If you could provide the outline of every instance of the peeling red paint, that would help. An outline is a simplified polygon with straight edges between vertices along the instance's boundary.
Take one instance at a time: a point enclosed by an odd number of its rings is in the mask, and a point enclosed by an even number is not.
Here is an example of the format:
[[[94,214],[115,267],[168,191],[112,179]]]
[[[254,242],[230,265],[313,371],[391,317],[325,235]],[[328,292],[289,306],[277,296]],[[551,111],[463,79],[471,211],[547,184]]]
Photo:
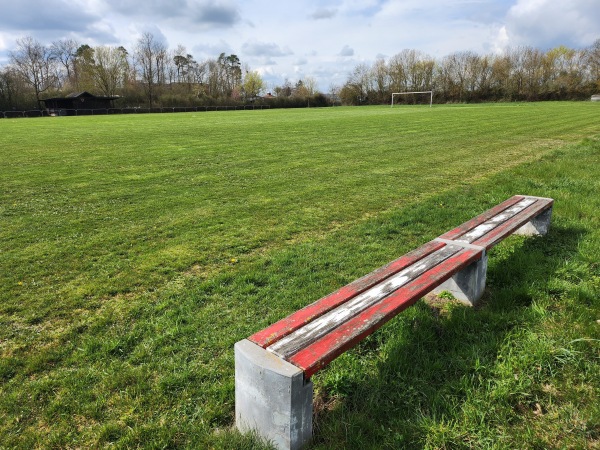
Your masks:
[[[248,339],[261,347],[265,348],[311,321],[321,316],[332,309],[344,303],[368,289],[418,261],[444,246],[445,244],[432,241],[363,277],[349,284],[335,292],[313,303],[249,337]]]
[[[328,334],[300,351],[287,360],[305,371],[305,378],[309,378],[321,368],[325,366],[338,356],[378,329],[396,315],[414,303],[433,288],[449,278],[454,273],[481,257],[481,251],[466,249],[461,251],[455,256],[445,261],[434,269],[427,272],[365,311],[339,326],[336,330]]]
[[[251,336],[249,340],[281,356],[304,371],[307,379],[341,354],[375,331],[392,318],[452,276],[483,256],[483,248],[487,250],[531,220],[552,207],[553,199],[522,196],[516,195],[439,237],[453,242],[469,241],[478,248],[465,248],[438,241],[432,241],[315,302]],[[403,285],[396,281],[402,279]]]
[[[513,196],[500,204],[492,208],[478,216],[447,232],[440,236],[440,238],[451,240],[455,240],[472,229],[497,215],[517,203],[525,197],[521,196]]]

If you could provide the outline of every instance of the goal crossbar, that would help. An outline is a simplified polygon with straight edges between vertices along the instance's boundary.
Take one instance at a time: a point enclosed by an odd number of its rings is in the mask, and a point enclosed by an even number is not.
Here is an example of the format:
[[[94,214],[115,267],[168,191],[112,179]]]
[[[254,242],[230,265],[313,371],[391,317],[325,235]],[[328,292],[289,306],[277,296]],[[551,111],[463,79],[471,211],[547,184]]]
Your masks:
[[[392,108],[394,105],[394,96],[397,95],[421,94],[430,94],[430,107],[432,107],[433,97],[433,91],[411,91],[409,92],[400,92],[392,93],[392,97],[391,106]]]

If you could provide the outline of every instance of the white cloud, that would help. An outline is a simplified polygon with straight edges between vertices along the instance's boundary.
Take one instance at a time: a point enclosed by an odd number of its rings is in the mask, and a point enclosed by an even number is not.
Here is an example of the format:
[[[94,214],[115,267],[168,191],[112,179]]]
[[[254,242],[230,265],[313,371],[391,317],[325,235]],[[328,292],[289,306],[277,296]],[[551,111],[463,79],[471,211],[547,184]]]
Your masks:
[[[597,0],[571,0],[567,1],[545,0],[517,0],[516,4],[511,7],[506,18],[506,32],[510,45],[528,45],[544,49],[560,45],[564,45],[572,47],[582,47],[590,44],[600,36],[600,6]]]
[[[506,26],[502,26],[498,31],[497,36],[493,44],[493,53],[502,53],[509,45],[509,38]]]
[[[208,44],[202,44],[194,45],[191,50],[193,55],[196,59],[209,58],[213,58],[218,55],[222,53],[230,54],[234,54],[235,52],[232,46],[227,42],[223,40],[218,40],[220,41],[214,43]]]

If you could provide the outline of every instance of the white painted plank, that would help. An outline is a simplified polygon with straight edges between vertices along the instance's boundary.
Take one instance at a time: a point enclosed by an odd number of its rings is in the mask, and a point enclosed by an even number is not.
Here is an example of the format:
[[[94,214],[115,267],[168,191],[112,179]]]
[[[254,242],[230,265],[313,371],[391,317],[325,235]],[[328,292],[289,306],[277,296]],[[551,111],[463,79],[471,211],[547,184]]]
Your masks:
[[[285,359],[339,326],[343,323],[384,298],[433,267],[464,249],[459,246],[447,245],[366,291],[311,322],[268,347],[266,349]]]
[[[537,201],[533,198],[525,198],[514,205],[508,208],[499,214],[479,225],[463,235],[459,238],[453,240],[460,242],[471,243],[485,235],[499,225],[505,222]]]

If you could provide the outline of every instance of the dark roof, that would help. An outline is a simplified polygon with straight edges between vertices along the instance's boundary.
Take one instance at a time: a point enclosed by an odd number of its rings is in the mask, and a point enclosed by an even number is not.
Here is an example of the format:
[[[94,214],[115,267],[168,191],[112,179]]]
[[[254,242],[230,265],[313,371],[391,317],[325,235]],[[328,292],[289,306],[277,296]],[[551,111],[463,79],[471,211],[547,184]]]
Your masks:
[[[115,100],[121,97],[117,96],[96,96],[86,91],[81,92],[77,92],[69,94],[65,97],[56,97],[45,99],[42,101],[51,100],[61,100],[68,99],[89,98],[93,98],[101,100]]]
[[[89,97],[94,97],[94,95],[86,91],[82,91],[84,92],[77,92],[71,93],[66,96],[66,98],[70,98]]]

